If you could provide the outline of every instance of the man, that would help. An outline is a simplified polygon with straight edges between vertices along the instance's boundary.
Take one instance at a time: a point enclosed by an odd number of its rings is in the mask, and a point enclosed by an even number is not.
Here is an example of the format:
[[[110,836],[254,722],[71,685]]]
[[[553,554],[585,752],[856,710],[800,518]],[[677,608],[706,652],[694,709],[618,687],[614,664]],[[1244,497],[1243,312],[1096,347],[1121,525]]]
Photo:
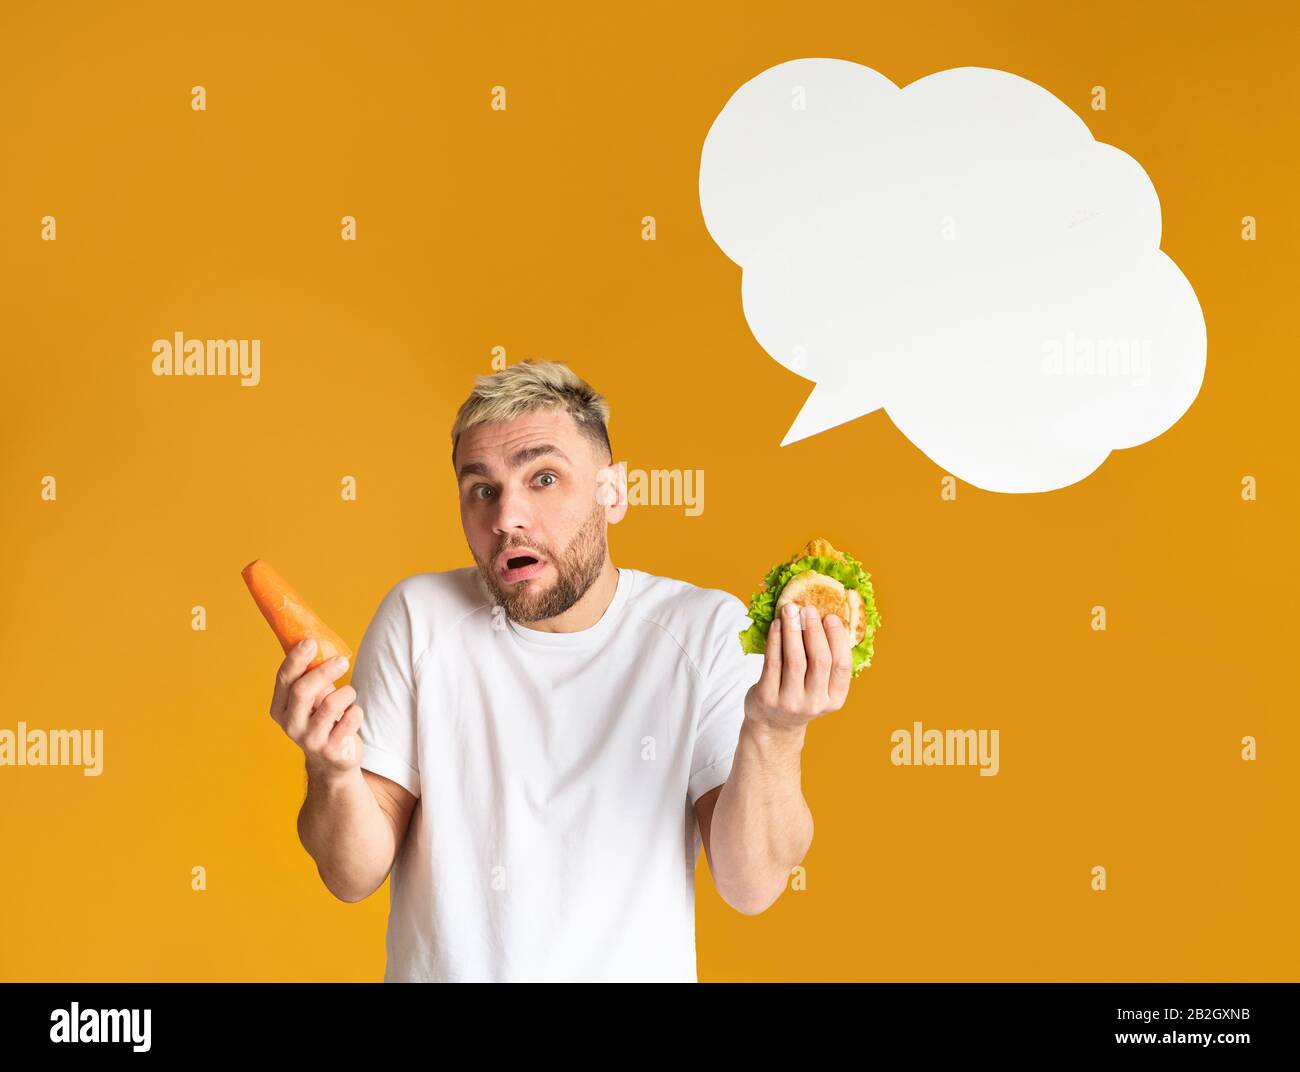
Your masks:
[[[718,892],[736,911],[757,915],[776,900],[810,845],[814,824],[800,788],[800,756],[807,722],[843,705],[851,679],[847,627],[835,616],[786,617],[775,624],[764,655],[743,655],[737,635],[749,624],[746,606],[732,594],[612,565],[605,532],[627,513],[626,464],[612,462],[606,401],[561,363],[527,361],[478,380],[455,420],[451,441],[463,529],[476,566],[409,576],[388,590],[364,634],[350,686],[332,689],[345,667],[327,663],[305,674],[311,649],[290,651],[279,671],[271,713],[307,754],[308,790],[297,826],[327,888],[347,902],[368,897],[392,873],[385,981],[695,981],[694,870],[702,844]]]

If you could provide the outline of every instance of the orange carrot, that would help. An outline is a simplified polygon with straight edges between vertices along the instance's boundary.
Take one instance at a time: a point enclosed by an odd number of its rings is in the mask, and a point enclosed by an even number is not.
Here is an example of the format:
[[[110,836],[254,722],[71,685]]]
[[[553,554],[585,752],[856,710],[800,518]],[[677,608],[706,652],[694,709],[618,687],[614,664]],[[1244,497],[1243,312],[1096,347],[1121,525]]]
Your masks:
[[[242,575],[257,605],[275,633],[286,654],[301,641],[309,637],[317,640],[317,649],[307,669],[313,669],[325,661],[340,655],[347,657],[351,661],[353,653],[341,637],[327,626],[305,603],[299,595],[269,563],[259,559],[248,564],[242,571]]]

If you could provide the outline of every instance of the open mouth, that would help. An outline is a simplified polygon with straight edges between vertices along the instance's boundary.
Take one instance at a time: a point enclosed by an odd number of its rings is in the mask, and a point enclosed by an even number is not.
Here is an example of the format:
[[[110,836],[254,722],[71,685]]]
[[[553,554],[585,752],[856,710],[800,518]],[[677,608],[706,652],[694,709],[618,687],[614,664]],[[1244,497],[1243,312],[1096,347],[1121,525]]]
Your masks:
[[[534,554],[522,551],[513,555],[503,555],[499,561],[502,576],[507,583],[511,583],[523,580],[536,575],[545,569],[546,562]]]

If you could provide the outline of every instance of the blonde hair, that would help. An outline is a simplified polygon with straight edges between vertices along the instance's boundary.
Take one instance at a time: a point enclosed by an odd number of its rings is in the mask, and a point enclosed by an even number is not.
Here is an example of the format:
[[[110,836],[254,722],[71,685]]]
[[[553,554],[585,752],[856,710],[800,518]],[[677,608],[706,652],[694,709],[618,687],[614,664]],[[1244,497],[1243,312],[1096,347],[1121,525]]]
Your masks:
[[[581,433],[588,437],[600,452],[607,452],[612,463],[612,451],[608,434],[609,406],[604,398],[562,362],[526,359],[490,375],[479,375],[469,396],[459,408],[451,430],[453,467],[459,438],[469,428],[489,421],[507,421],[542,408],[556,408],[568,413]]]

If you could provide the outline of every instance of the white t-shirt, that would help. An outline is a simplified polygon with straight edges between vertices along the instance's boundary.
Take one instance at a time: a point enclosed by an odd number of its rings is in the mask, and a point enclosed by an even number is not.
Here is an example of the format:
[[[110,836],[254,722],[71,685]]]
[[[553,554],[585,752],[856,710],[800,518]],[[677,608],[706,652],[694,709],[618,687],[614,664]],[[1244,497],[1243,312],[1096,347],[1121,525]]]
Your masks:
[[[693,803],[728,777],[742,724],[745,693],[761,674],[764,657],[742,653],[738,634],[750,624],[746,605],[729,593],[622,567],[612,602],[597,624],[575,632],[550,634],[509,620],[473,567],[410,575],[385,594],[358,649],[351,681],[363,710],[361,766],[398,782],[419,798],[391,876],[385,981],[696,981],[694,872],[701,843]]]

